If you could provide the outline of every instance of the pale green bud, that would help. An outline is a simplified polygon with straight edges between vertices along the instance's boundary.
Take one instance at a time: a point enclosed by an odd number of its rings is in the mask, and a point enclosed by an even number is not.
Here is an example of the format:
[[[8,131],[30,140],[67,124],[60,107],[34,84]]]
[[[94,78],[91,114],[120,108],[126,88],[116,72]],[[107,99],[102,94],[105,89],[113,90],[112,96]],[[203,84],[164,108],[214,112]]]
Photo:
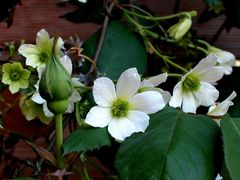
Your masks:
[[[62,113],[63,113],[67,110],[68,106],[68,99],[71,95],[73,91],[73,89],[70,76],[69,74],[60,61],[57,56],[56,57],[54,53],[52,53],[47,62],[46,67],[42,75],[39,86],[39,92],[42,98],[43,98],[47,101],[47,105],[50,111],[55,114]]]
[[[184,18],[179,20],[179,22],[170,27],[167,32],[168,32],[170,37],[174,39],[179,40],[187,33],[190,28],[191,28],[192,22],[190,17],[186,17]]]

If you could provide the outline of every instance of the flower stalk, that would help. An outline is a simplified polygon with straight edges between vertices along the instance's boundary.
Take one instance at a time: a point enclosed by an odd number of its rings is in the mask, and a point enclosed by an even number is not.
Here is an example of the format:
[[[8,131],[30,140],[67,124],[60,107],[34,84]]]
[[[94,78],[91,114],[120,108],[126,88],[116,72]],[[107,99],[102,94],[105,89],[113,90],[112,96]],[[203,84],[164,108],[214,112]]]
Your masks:
[[[63,135],[62,118],[62,114],[60,113],[61,114],[56,114],[55,117],[55,124],[56,138],[56,142],[55,146],[56,150],[57,164],[57,165],[59,169],[63,169],[65,165],[64,162],[64,161],[62,157],[62,151],[63,139]]]

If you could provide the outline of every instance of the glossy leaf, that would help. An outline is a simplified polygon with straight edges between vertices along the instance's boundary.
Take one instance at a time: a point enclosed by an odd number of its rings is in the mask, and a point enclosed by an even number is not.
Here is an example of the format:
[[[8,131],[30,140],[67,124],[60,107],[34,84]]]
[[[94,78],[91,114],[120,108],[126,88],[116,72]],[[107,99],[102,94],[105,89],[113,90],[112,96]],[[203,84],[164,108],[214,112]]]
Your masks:
[[[225,159],[227,168],[229,170],[230,176],[231,176],[233,180],[238,180],[240,176],[240,170],[239,172],[240,162],[240,118],[231,118],[231,117],[227,115],[221,121],[221,128],[223,136],[224,148]]]
[[[97,66],[100,73],[112,79],[117,79],[123,71],[127,69],[132,67],[136,67],[140,73],[145,73],[147,66],[147,53],[143,43],[131,32],[122,24],[119,22],[113,21],[109,23],[109,25],[105,37],[101,51],[97,62]],[[92,57],[93,57],[99,38],[100,31],[96,33],[84,43],[84,53]]]
[[[66,154],[74,152],[83,152],[95,149],[97,149],[103,146],[110,146],[111,144],[111,140],[106,128],[80,128],[67,137],[63,144],[64,154]]]
[[[215,153],[214,151],[217,140],[219,136],[219,128],[216,123],[207,117],[187,114],[173,108],[165,108],[165,109],[153,115],[150,120],[150,124],[145,133],[135,134],[123,142],[118,152],[115,163],[121,179],[130,180],[146,179],[150,180],[194,180],[211,180],[215,178],[216,174]]]

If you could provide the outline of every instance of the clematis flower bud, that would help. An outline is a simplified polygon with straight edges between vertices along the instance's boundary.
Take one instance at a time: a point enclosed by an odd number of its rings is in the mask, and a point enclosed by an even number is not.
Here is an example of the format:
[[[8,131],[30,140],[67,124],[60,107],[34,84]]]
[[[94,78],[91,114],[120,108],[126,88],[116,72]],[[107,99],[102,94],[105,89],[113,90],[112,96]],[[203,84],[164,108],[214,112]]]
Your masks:
[[[67,110],[68,106],[68,99],[71,95],[73,91],[70,75],[61,63],[57,56],[55,55],[54,51],[54,49],[52,54],[49,58],[47,62],[46,67],[42,75],[40,82],[39,88],[39,92],[42,98],[43,98],[47,101],[47,105],[50,111],[55,114],[63,113]],[[55,47],[54,45],[53,48]]]
[[[168,32],[170,37],[174,39],[179,40],[186,34],[191,27],[192,23],[191,17],[190,16],[179,20],[179,22],[170,27],[167,32]]]

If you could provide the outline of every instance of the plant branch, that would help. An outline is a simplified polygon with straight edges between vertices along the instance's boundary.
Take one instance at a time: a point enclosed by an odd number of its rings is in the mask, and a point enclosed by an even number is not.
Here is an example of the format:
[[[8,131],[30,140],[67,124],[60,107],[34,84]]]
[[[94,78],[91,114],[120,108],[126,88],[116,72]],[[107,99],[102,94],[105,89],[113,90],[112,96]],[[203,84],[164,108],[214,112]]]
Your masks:
[[[109,15],[111,12],[115,4],[115,3],[113,0],[107,9],[108,14],[105,16],[103,24],[101,33],[100,37],[96,50],[93,60],[94,62],[90,68],[89,72],[86,74],[89,74],[93,72],[95,68],[94,69],[94,64],[96,64],[100,54],[102,48],[106,33],[109,22]],[[98,77],[98,74],[97,75]]]

